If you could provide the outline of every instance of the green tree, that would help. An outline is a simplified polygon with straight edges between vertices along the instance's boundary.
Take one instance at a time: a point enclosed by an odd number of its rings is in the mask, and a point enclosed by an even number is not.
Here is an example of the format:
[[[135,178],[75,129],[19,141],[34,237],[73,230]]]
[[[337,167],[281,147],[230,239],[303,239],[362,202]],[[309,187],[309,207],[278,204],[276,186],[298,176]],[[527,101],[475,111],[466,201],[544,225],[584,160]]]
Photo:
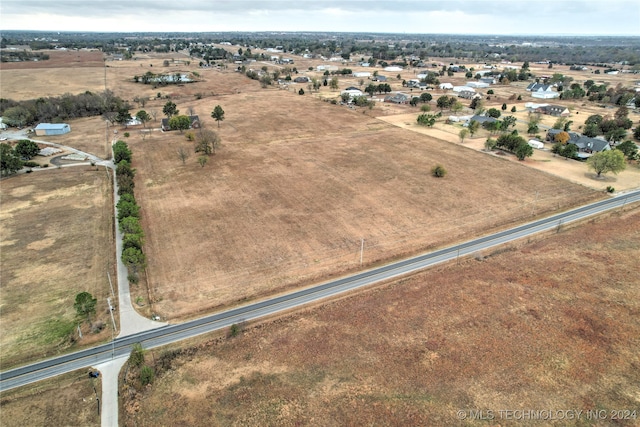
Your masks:
[[[140,207],[134,202],[126,201],[121,198],[117,204],[118,214],[118,220],[121,221],[127,217],[133,217],[140,218]]]
[[[96,310],[97,299],[92,296],[89,292],[82,292],[77,294],[75,300],[74,307],[78,316],[85,317],[90,323],[90,318],[92,314],[95,314]]]
[[[424,126],[431,127],[435,125],[436,119],[439,116],[433,114],[423,113],[424,114],[420,114],[417,118],[417,123]]]
[[[432,96],[431,94],[427,92],[423,92],[420,96],[420,101],[424,103],[430,102],[432,100]]]
[[[584,136],[591,137],[596,137],[600,132],[600,128],[598,124],[592,123],[590,123],[585,125],[582,132]]]
[[[339,83],[338,78],[334,76],[331,80],[329,85],[331,90],[337,90],[339,87]]]
[[[578,152],[578,148],[577,145],[570,143],[567,144],[562,146],[560,151],[559,154],[567,159],[575,159]]]
[[[506,131],[511,127],[515,126],[517,119],[513,116],[505,116],[502,121],[501,130]]]
[[[510,111],[513,113],[515,113],[517,110],[516,106],[513,106]]]
[[[140,234],[126,234],[123,236],[122,247],[124,251],[129,248],[133,248],[137,249],[141,251],[144,243],[144,237]]]
[[[533,149],[529,144],[525,143],[521,143],[515,148],[514,153],[518,159],[518,160],[523,161],[527,157],[529,157],[533,155]]]
[[[626,132],[625,129],[621,128],[615,128],[605,133],[605,136],[606,140],[614,144],[619,141],[623,140],[626,136]]]
[[[0,171],[1,175],[6,176],[13,174],[20,170],[23,166],[23,163],[10,145],[6,143],[0,143]]]
[[[140,270],[143,269],[146,263],[146,258],[144,254],[140,249],[134,247],[130,247],[123,250],[122,255],[122,261],[128,268],[131,271],[135,274]]]
[[[140,342],[133,344],[129,359],[129,363],[133,366],[138,367],[142,366],[145,360],[145,356],[146,350],[145,351]]]
[[[185,130],[189,129],[191,126],[191,120],[189,116],[183,115],[175,115],[169,119],[169,125],[170,129],[175,130],[179,130],[181,134]]]
[[[151,117],[145,110],[141,110],[136,113],[136,118],[144,125],[142,126],[146,128],[146,123],[150,121],[151,121]]]
[[[211,117],[215,119],[217,121],[218,127],[219,129],[220,125],[220,122],[224,120],[225,116],[224,118],[225,113],[221,106],[217,104],[211,114]]]
[[[115,122],[118,123],[126,128],[128,123],[132,118],[130,113],[129,112],[128,108],[124,107],[118,109],[115,119]]]
[[[459,134],[460,142],[463,143],[467,136],[468,136],[469,132],[468,128],[464,128],[460,130]]]
[[[121,161],[124,160],[131,162],[131,152],[127,144],[123,141],[119,140],[113,145],[114,159],[114,163],[117,164]]]
[[[625,169],[626,165],[623,151],[617,150],[608,150],[593,154],[587,160],[588,166],[595,171],[598,177],[609,172],[616,174]]]
[[[16,155],[17,155],[21,158],[25,158],[29,160],[36,156],[39,153],[40,149],[36,143],[30,140],[22,139],[16,145],[14,149]]]
[[[501,111],[506,111],[507,109],[507,104],[505,103],[503,103],[501,109],[503,110]]]
[[[155,375],[154,369],[147,365],[143,365],[140,371],[140,380],[142,385],[145,386],[152,383],[154,379]]]
[[[489,117],[498,118],[501,116],[501,111],[495,108],[490,108],[487,112],[487,114]]]
[[[469,131],[471,136],[473,136],[478,130],[480,126],[480,124],[479,122],[475,120],[471,120],[468,126]]]
[[[635,143],[630,140],[627,140],[622,143],[618,144],[615,148],[616,149],[622,151],[627,159],[631,160],[635,158],[638,152],[638,147]]]
[[[206,165],[208,158],[205,156],[201,156],[199,157],[198,158],[198,162],[202,168],[203,167]]]
[[[164,115],[168,117],[166,118],[170,118],[173,116],[178,115],[179,111],[177,108],[176,104],[171,101],[166,101],[168,102],[164,105],[162,110]]]
[[[489,138],[485,141],[484,146],[484,147],[486,151],[490,151],[494,149],[496,147],[497,141],[494,139]]]
[[[2,114],[3,122],[9,126],[13,126],[21,128],[33,122],[34,118],[33,113],[23,106],[19,105],[18,106],[7,108]]]
[[[138,218],[134,217],[126,217],[121,221],[119,223],[119,228],[122,233],[127,234],[144,234]]]
[[[377,85],[371,83],[365,88],[365,92],[369,94],[372,98],[377,91]]]
[[[439,165],[435,165],[431,170],[432,175],[435,177],[440,178],[444,177],[447,173],[446,169],[441,165],[437,164]]]

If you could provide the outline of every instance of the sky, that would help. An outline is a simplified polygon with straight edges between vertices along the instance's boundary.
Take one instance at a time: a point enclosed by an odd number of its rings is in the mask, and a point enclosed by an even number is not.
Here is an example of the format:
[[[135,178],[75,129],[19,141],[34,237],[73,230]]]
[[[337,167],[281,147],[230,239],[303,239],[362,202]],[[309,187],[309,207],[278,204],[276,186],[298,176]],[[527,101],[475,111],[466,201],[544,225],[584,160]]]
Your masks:
[[[469,0],[465,1],[435,0],[310,0],[284,1],[252,0],[0,0],[0,30],[92,31],[101,32],[210,32],[233,31],[301,31],[447,34],[546,35],[617,35],[640,36],[640,0]]]

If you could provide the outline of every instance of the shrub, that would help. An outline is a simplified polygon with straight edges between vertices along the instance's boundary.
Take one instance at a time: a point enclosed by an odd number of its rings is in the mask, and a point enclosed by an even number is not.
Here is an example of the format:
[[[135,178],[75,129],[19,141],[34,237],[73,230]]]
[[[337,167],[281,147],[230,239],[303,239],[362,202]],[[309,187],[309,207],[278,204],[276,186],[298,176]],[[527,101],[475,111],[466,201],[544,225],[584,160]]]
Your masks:
[[[229,337],[236,337],[240,332],[240,328],[238,324],[232,324],[230,327],[229,333]]]
[[[130,138],[130,133],[129,132],[125,132],[124,135],[124,137],[128,138],[129,136]]]
[[[445,176],[447,172],[445,168],[441,165],[435,165],[431,170],[432,175],[435,177],[440,178]]]
[[[607,186],[606,191],[606,192],[610,193],[614,193],[615,192],[615,188],[611,186]]]
[[[305,92],[304,91],[301,87],[300,90],[298,92],[299,95],[304,95]]]
[[[36,167],[40,166],[37,162],[31,161],[26,161],[22,164],[26,167]]]
[[[152,367],[148,366],[149,365],[144,365],[141,369],[140,373],[140,377],[141,383],[144,386],[152,383],[154,379],[155,373]]]
[[[49,164],[48,163],[40,165],[41,168],[45,168],[49,167]]]

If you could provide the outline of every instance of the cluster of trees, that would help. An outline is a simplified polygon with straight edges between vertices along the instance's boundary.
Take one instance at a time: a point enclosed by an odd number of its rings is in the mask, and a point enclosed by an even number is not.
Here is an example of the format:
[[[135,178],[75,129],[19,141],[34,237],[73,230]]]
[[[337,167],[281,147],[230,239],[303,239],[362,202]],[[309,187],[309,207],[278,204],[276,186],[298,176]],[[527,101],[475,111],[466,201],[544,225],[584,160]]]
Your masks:
[[[24,101],[16,101],[8,99],[0,99],[0,114],[3,118],[3,122],[10,126],[21,127],[27,126],[37,122],[61,122],[69,119],[94,116],[117,111],[122,108],[130,108],[126,101],[114,95],[111,91],[108,90],[100,94],[96,94],[89,91],[78,95],[65,94],[59,97],[50,97]]]
[[[118,194],[120,198],[117,204],[119,230],[123,233],[122,260],[128,269],[128,280],[132,283],[137,283],[139,279],[138,273],[146,266],[146,258],[143,252],[144,235],[140,221],[140,208],[135,199],[134,192],[134,183],[135,169],[131,169],[131,152],[127,144],[123,141],[118,141],[113,145],[114,159],[114,163],[116,163],[116,179],[118,186]]]
[[[627,136],[627,130],[631,129],[633,125],[632,121],[628,117],[628,108],[625,106],[621,106],[615,113],[613,117],[604,117],[597,114],[589,116],[585,122],[585,125],[582,132],[585,136],[594,137],[600,135],[604,135],[607,141],[614,143],[621,141]]]
[[[433,127],[436,121],[440,116],[441,118],[441,113],[434,114],[424,113],[420,114],[417,118],[417,123],[423,126],[432,127]]]
[[[0,55],[0,62],[15,62],[34,61],[38,61],[47,60],[51,58],[48,54],[39,52],[27,52],[26,50],[18,51],[7,51],[2,51],[2,55]]]
[[[382,83],[378,84],[370,83],[365,89],[364,91],[370,95],[371,96],[372,96],[376,93],[390,93],[392,90],[389,84],[387,83]]]
[[[177,84],[188,83],[193,81],[193,79],[183,80],[183,76],[181,73],[167,74],[155,74],[149,71],[140,76],[135,75],[133,79],[135,83],[151,84],[155,87],[160,86],[166,86],[172,84]]]
[[[498,137],[496,141],[496,146],[500,148],[511,152],[515,154],[519,160],[523,160],[527,157],[533,156],[533,149],[527,142],[524,138],[518,135],[517,131],[513,131],[512,133],[508,134],[504,134]]]
[[[7,176],[15,173],[21,169],[25,165],[29,166],[29,161],[39,153],[40,149],[36,143],[30,140],[22,139],[13,148],[10,144],[4,143],[0,144],[0,175]]]

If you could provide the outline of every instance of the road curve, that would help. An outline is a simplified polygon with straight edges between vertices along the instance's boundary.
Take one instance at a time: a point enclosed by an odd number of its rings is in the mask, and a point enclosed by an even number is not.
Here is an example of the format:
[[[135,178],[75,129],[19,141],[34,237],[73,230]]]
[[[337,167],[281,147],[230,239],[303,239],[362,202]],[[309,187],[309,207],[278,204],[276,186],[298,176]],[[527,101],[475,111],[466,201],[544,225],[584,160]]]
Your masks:
[[[133,334],[96,347],[46,360],[0,373],[0,392],[75,370],[97,365],[129,354],[134,343],[139,342],[146,348],[153,348],[228,327],[233,324],[256,319],[365,286],[412,273],[434,265],[448,261],[537,233],[559,227],[565,224],[640,201],[640,191],[633,191],[529,223],[436,251],[412,257],[287,294],[176,325],[169,325],[156,329]]]

